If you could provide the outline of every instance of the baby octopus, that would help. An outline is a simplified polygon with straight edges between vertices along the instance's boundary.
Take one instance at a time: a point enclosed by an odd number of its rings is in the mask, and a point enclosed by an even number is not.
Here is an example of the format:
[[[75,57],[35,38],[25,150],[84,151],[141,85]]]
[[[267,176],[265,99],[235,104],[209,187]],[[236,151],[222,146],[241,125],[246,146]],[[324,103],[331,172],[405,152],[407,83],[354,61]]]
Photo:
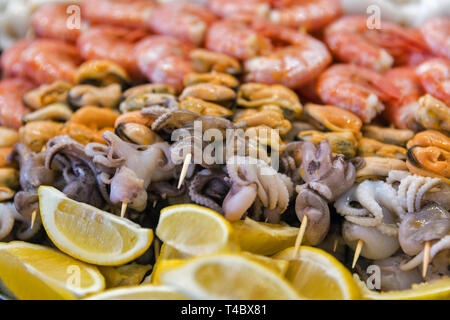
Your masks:
[[[325,237],[328,232],[330,225],[330,215],[327,202],[333,201],[351,187],[355,180],[356,169],[354,164],[350,161],[345,161],[342,155],[334,157],[328,142],[324,141],[316,148],[313,144],[304,141],[300,148],[302,158],[300,170],[301,176],[306,183],[297,187],[298,193],[295,206],[297,216],[301,221],[306,213],[308,220],[308,226],[305,233],[306,240],[313,245],[319,244]]]
[[[94,155],[93,160],[96,163],[108,164],[112,165],[116,164],[117,169],[114,175],[109,181],[111,186],[110,199],[112,203],[117,204],[125,202],[132,208],[138,211],[142,211],[146,208],[147,202],[147,188],[152,181],[155,182],[167,180],[173,177],[173,171],[174,167],[169,152],[169,146],[167,142],[159,142],[152,145],[145,146],[141,146],[126,142],[110,131],[106,131],[103,135],[109,146],[96,143],[91,143],[85,147]]]
[[[225,216],[228,220],[233,221],[239,220],[258,198],[264,208],[264,214],[269,222],[275,222],[279,221],[280,215],[288,208],[289,200],[293,193],[293,184],[290,178],[278,172],[261,160],[249,157],[233,156],[227,159],[226,167],[231,183],[231,187],[223,202],[222,207]]]

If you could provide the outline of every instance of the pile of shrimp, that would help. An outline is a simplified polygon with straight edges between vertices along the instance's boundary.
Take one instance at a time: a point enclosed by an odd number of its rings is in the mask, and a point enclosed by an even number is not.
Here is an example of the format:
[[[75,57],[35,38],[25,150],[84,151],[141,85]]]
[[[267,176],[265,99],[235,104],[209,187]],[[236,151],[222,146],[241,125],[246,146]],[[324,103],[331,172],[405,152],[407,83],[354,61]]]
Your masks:
[[[372,263],[384,266],[397,281],[382,281],[382,290],[401,290],[423,281],[421,261],[425,244],[431,245],[430,267],[424,276],[427,281],[448,276],[450,217],[449,213],[450,165],[450,17],[436,17],[416,28],[406,27],[391,21],[381,21],[379,28],[369,28],[366,15],[344,15],[339,0],[214,0],[194,2],[176,1],[161,3],[151,0],[90,0],[81,2],[80,28],[67,28],[67,4],[44,4],[32,15],[33,35],[16,42],[1,54],[0,115],[0,241],[23,240],[48,243],[40,228],[31,224],[31,213],[38,205],[35,194],[40,183],[52,184],[76,200],[119,214],[121,202],[130,203],[128,217],[141,225],[153,227],[161,208],[172,203],[195,203],[209,207],[232,221],[248,218],[261,222],[298,226],[305,215],[309,221],[304,242],[327,250],[350,268],[352,260],[349,253],[359,241],[365,242],[356,269],[361,278],[368,277],[363,268]],[[182,165],[165,159],[167,166],[157,169],[158,157],[181,146],[170,139],[174,129],[193,130],[193,121],[201,121],[206,128],[242,130],[253,135],[254,143],[264,145],[270,151],[259,151],[254,167],[239,166],[231,161],[223,163],[191,163],[181,188],[176,188]],[[126,167],[115,158],[121,153],[126,162],[127,154],[128,149],[149,166],[143,190],[128,190],[120,185],[129,179],[141,177],[142,168]],[[85,170],[91,192],[83,194],[72,192],[80,179],[76,170]],[[273,180],[262,179],[259,170],[273,169]],[[279,168],[272,169],[274,151],[279,152]],[[253,144],[240,156],[250,158]],[[262,130],[268,130],[272,139],[262,138]],[[101,167],[92,159],[104,156]],[[49,171],[60,179],[46,180]],[[437,231],[433,228],[437,220],[443,226]],[[269,191],[275,182],[279,188],[278,192]],[[415,218],[423,220],[420,227],[413,223]],[[152,263],[151,257],[139,260]],[[238,157],[233,148],[231,159]],[[33,210],[23,207],[26,201]]]

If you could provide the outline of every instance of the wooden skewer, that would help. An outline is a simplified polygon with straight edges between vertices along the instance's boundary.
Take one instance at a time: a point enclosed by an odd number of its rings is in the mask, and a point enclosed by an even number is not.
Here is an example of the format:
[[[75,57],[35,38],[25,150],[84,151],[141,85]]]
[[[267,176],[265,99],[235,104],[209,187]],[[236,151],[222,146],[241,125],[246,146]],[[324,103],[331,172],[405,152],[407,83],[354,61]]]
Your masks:
[[[354,268],[359,257],[364,243],[363,240],[359,239],[355,251],[354,258],[352,264],[352,269]]]
[[[298,235],[297,236],[294,249],[292,258],[294,259],[297,257],[302,241],[307,225],[308,219],[306,214],[305,213],[302,219],[301,224]]]
[[[153,203],[153,208],[155,208],[157,204],[157,200],[154,200]]]
[[[33,229],[34,227],[35,222],[36,220],[37,214],[37,210],[35,210],[32,212],[31,223],[31,227],[29,228]]]
[[[121,217],[123,218],[125,215],[128,203],[127,202],[123,202],[122,204],[121,211]]]
[[[184,161],[178,185],[178,187],[176,188],[180,189],[183,182],[185,178],[189,165],[191,161],[192,155],[190,152],[189,154],[187,154],[184,160]]]
[[[339,242],[339,238],[337,236],[334,240],[333,247],[333,252],[336,252],[337,247]]]
[[[426,241],[424,247],[424,251],[422,276],[425,278],[427,271],[428,266],[430,258],[431,241]]]

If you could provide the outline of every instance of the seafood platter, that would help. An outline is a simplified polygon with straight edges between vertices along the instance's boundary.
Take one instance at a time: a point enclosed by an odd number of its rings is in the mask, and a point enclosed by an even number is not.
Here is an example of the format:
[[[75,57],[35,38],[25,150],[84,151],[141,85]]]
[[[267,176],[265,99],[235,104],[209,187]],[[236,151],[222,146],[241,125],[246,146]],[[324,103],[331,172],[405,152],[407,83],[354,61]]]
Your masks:
[[[0,2],[0,290],[2,299],[30,299],[267,300],[345,300],[450,299],[450,1],[253,0],[165,1],[150,0],[12,1]]]

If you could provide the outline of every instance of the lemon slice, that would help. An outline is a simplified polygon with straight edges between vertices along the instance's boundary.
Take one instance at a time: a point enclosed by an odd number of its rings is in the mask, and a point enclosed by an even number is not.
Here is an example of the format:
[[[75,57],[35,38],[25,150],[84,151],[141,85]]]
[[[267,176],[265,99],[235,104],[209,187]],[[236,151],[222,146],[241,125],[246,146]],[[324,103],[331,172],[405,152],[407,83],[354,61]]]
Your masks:
[[[381,293],[374,291],[368,289],[364,282],[362,282],[356,274],[354,277],[361,289],[363,298],[373,300],[450,300],[450,278],[439,279],[430,283],[413,284],[412,289],[407,290],[391,291],[383,292]]]
[[[331,300],[348,300],[360,298],[360,291],[349,270],[331,255],[320,249],[305,246],[301,246],[296,260],[292,258],[294,248],[292,247],[284,250],[273,257],[277,259],[290,260],[290,265],[286,274],[286,278],[290,281],[300,294],[310,299]]]
[[[128,220],[114,215],[89,205],[72,200],[53,187],[41,186],[38,190],[41,216],[45,230],[55,245],[62,251],[80,260],[97,265],[122,265],[135,259],[144,253],[150,246],[153,238],[152,230],[143,228]]]
[[[222,251],[237,250],[237,243],[231,225],[223,216],[212,210],[201,206],[188,204],[169,206],[162,210],[156,231],[157,236],[165,243],[181,252],[192,255],[196,255],[209,254]]]
[[[53,249],[43,246],[17,241],[0,245],[0,278],[10,293],[19,299],[77,299],[89,294],[95,293],[103,290],[105,286],[105,281],[103,277],[96,267],[83,263]]]
[[[96,295],[91,296],[86,300],[186,300],[187,298],[170,287],[166,286],[141,285],[107,290],[101,293]]]
[[[248,251],[256,254],[267,255],[272,255],[284,249],[294,245],[299,229],[294,227],[284,226],[277,224],[272,224],[260,222],[257,222],[249,218],[232,223],[238,238],[241,250]]]
[[[282,277],[278,274],[270,269],[258,263],[237,254],[217,254],[219,255],[203,256],[189,260],[177,267],[173,267],[164,272],[160,276],[160,281],[165,285],[173,286],[184,295],[190,298],[197,299],[235,299],[258,300],[278,299],[285,300],[300,299],[300,297],[293,287]]]

